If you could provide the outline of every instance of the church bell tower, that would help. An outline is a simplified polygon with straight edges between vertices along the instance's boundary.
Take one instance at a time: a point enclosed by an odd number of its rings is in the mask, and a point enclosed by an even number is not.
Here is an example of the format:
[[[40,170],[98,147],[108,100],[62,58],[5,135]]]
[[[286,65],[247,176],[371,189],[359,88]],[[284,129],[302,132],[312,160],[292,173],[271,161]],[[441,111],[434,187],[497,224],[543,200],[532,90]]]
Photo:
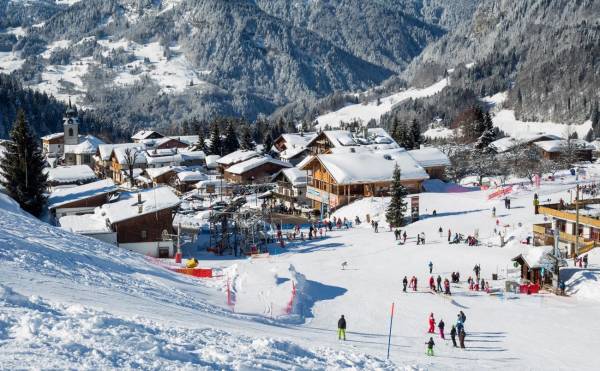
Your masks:
[[[72,107],[71,101],[69,98],[69,105],[67,109],[63,118],[64,136],[64,145],[75,145],[79,144],[79,135],[78,130],[79,124],[77,115],[77,111]]]

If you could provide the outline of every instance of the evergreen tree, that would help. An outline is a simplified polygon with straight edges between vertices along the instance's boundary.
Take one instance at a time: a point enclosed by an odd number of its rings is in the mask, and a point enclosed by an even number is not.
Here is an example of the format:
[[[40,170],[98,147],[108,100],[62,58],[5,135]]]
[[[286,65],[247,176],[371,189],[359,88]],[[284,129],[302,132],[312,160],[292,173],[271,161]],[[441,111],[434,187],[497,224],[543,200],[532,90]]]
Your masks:
[[[198,151],[199,150],[202,151],[206,153],[208,152],[208,149],[206,145],[206,139],[204,129],[205,128],[199,127],[198,131],[198,142],[196,146]]]
[[[247,125],[243,125],[241,129],[240,141],[239,145],[240,149],[249,150],[253,150],[257,147],[256,146],[253,140],[250,130]]]
[[[274,143],[274,141],[270,130],[268,130],[265,135],[263,141],[263,151],[265,154],[269,154]]]
[[[218,124],[215,121],[212,125],[210,136],[210,145],[208,149],[209,149],[210,154],[222,156],[224,154],[223,151],[223,145],[219,128]]]
[[[39,216],[41,214],[46,202],[46,198],[44,194],[47,187],[47,176],[44,172],[45,163],[37,140],[34,136],[25,117],[24,110],[18,109],[16,120],[10,133],[11,140],[4,143],[5,150],[4,157],[0,163],[0,169],[4,178],[0,181],[5,188],[8,195],[18,202],[21,208],[35,216]]]
[[[225,137],[223,143],[223,154],[226,155],[230,153],[234,152],[239,149],[240,145],[234,128],[232,123],[230,121],[226,128],[225,133]]]
[[[393,227],[398,227],[403,225],[404,218],[407,211],[407,205],[404,199],[408,193],[408,192],[401,182],[401,174],[400,169],[396,163],[393,175],[393,178],[391,186],[391,199],[385,214],[387,222]]]
[[[492,142],[496,140],[496,135],[493,129],[488,129],[479,137],[477,143],[476,141],[475,147],[480,150],[487,149]]]
[[[406,148],[407,150],[412,149],[419,149],[421,144],[422,144],[422,139],[421,135],[420,126],[416,119],[413,119],[410,129],[410,142],[411,148]]]
[[[394,140],[398,143],[402,142],[401,141],[399,135],[399,122],[398,117],[394,116],[392,123],[391,129],[390,130],[390,134]]]
[[[412,149],[413,147],[413,141],[409,131],[409,127],[405,124],[401,123],[398,128],[398,132],[397,136],[398,140],[398,144],[402,147],[408,150]]]

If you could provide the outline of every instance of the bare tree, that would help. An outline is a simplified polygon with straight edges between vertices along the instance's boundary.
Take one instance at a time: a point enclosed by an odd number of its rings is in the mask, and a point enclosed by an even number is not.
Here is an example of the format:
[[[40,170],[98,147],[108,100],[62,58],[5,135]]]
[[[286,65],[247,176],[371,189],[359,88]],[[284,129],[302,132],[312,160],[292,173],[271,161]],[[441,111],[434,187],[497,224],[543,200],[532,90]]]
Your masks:
[[[134,178],[133,174],[135,165],[138,159],[141,155],[140,149],[136,148],[126,148],[124,151],[124,157],[125,163],[127,167],[129,180],[130,182],[130,186],[133,187],[134,183]]]

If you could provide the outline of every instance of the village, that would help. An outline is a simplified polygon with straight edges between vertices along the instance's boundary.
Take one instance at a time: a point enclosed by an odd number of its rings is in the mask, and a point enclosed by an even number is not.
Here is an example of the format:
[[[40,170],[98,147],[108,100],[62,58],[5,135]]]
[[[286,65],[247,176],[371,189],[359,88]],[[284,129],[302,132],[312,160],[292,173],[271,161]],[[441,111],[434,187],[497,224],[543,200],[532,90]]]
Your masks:
[[[64,116],[64,131],[41,138],[48,180],[48,206],[41,219],[67,232],[91,238],[139,256],[150,265],[195,279],[208,304],[251,318],[262,318],[292,327],[299,338],[308,341],[314,334],[311,326],[327,328],[341,311],[351,324],[367,310],[374,316],[360,324],[354,324],[347,336],[365,351],[380,354],[382,348],[367,340],[374,336],[385,344],[385,335],[372,335],[373,328],[379,328],[387,312],[380,307],[391,301],[404,303],[410,326],[388,336],[394,360],[422,362],[413,349],[418,348],[421,337],[406,337],[431,310],[446,320],[450,332],[454,307],[467,312],[475,328],[483,329],[485,315],[501,300],[508,314],[543,303],[547,319],[556,320],[563,298],[582,313],[581,322],[588,318],[598,288],[594,285],[600,240],[600,224],[597,211],[600,174],[595,143],[544,133],[520,133],[490,142],[489,149],[499,156],[508,155],[517,147],[537,154],[539,161],[552,163],[530,177],[468,175],[459,182],[452,182],[447,175],[453,171],[452,155],[443,145],[425,144],[407,151],[385,129],[375,127],[284,133],[274,140],[272,148],[239,149],[222,156],[205,154],[197,136],[167,136],[151,129],[135,132],[128,143],[104,143],[94,136],[80,133],[77,112],[69,107]],[[501,325],[497,341],[510,336],[511,344],[486,347],[485,339],[491,332],[458,329],[452,337],[455,348],[481,352],[486,368],[498,362],[498,352],[527,348],[527,338],[515,335],[526,319],[518,314],[515,321]],[[390,220],[389,211],[401,183],[406,211],[398,225]],[[325,333],[317,335],[321,343],[336,347],[335,337]],[[437,332],[439,323],[430,313],[428,336]],[[443,348],[438,351],[458,360],[456,350]],[[564,169],[566,155],[575,165]],[[470,366],[470,360],[459,360],[455,365]],[[440,341],[447,341],[441,321]],[[434,294],[430,297],[411,296],[416,293]],[[269,327],[264,330],[287,336]]]

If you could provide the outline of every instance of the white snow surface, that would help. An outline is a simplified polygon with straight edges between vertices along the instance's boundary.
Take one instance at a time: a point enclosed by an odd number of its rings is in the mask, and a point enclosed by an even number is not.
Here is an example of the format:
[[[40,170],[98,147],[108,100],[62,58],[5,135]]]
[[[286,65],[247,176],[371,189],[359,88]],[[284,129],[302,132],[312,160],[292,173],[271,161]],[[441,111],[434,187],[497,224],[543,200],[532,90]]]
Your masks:
[[[562,297],[547,293],[524,295],[508,293],[493,295],[468,290],[465,282],[475,264],[481,264],[483,277],[496,290],[503,288],[506,277],[513,279],[519,274],[510,260],[532,248],[519,242],[531,232],[532,223],[543,222],[543,215],[533,215],[532,194],[537,192],[543,203],[569,199],[567,191],[575,186],[575,177],[563,172],[553,181],[543,180],[540,189],[519,185],[523,180],[513,179],[512,210],[503,209],[502,201],[487,201],[488,191],[420,194],[421,220],[401,228],[409,234],[405,245],[398,245],[385,223],[386,198],[364,198],[336,211],[336,216],[353,220],[358,215],[364,223],[349,229],[328,231],[322,238],[269,246],[269,256],[238,258],[198,253],[201,267],[214,267],[220,275],[208,281],[180,276],[141,256],[48,225],[24,215],[6,196],[0,195],[0,221],[3,232],[0,247],[0,364],[7,369],[38,368],[43,354],[43,368],[68,369],[288,369],[521,370],[596,370],[597,362],[591,351],[600,345],[598,315],[600,308],[600,249],[589,251],[589,269],[570,266],[560,269],[570,296]],[[461,271],[461,284],[453,284],[451,298],[432,293],[423,287],[429,276],[428,261],[433,263],[433,276],[449,277],[452,272]],[[466,350],[452,348],[447,333],[460,309],[466,314]],[[448,245],[446,238],[447,229],[466,234],[479,233],[482,246]],[[430,313],[446,322],[446,340],[426,333],[427,319]],[[587,165],[585,176],[579,176],[582,184],[600,181],[600,165]],[[347,342],[337,341],[336,322],[342,313],[348,321]],[[419,291],[403,293],[401,281],[404,276],[418,276]],[[391,334],[390,361],[385,361],[392,303],[396,303]],[[436,344],[434,357],[425,356],[425,343],[432,336]],[[507,246],[501,248],[493,228],[500,228],[506,235]],[[365,221],[367,214],[381,221],[378,234]],[[426,234],[426,244],[416,246],[416,233]],[[227,286],[231,291],[232,306],[227,304]],[[296,289],[296,298],[289,307],[293,285]],[[499,275],[499,281],[491,281],[492,272]],[[496,206],[498,217],[492,217],[491,208]]]
[[[568,130],[572,130],[572,132],[577,132],[579,138],[584,138],[591,127],[591,121],[589,120],[583,123],[570,125],[569,124],[549,122],[526,122],[518,120],[516,118],[513,110],[504,109],[497,112],[492,118],[494,126],[497,127],[508,135],[513,136],[519,133],[540,133],[553,134],[561,137],[565,137]]]
[[[85,165],[74,165],[72,166],[61,166],[54,168],[46,168],[45,170],[48,175],[48,182],[65,183],[72,183],[80,181],[86,181],[97,178],[93,171],[89,166]]]
[[[365,125],[373,119],[379,122],[381,116],[386,113],[392,110],[395,105],[407,99],[416,99],[428,97],[437,94],[448,85],[448,79],[443,79],[432,85],[421,89],[414,88],[410,88],[406,90],[380,99],[380,103],[378,106],[376,101],[369,102],[365,105],[361,104],[355,104],[349,105],[339,110],[322,115],[316,118],[318,128],[324,129],[326,125],[332,128],[339,127],[342,121],[347,123],[354,120],[359,120]]]
[[[112,179],[104,179],[79,186],[67,188],[58,189],[50,194],[48,198],[48,204],[49,208],[56,208],[66,204],[103,194],[106,194],[118,190]]]

